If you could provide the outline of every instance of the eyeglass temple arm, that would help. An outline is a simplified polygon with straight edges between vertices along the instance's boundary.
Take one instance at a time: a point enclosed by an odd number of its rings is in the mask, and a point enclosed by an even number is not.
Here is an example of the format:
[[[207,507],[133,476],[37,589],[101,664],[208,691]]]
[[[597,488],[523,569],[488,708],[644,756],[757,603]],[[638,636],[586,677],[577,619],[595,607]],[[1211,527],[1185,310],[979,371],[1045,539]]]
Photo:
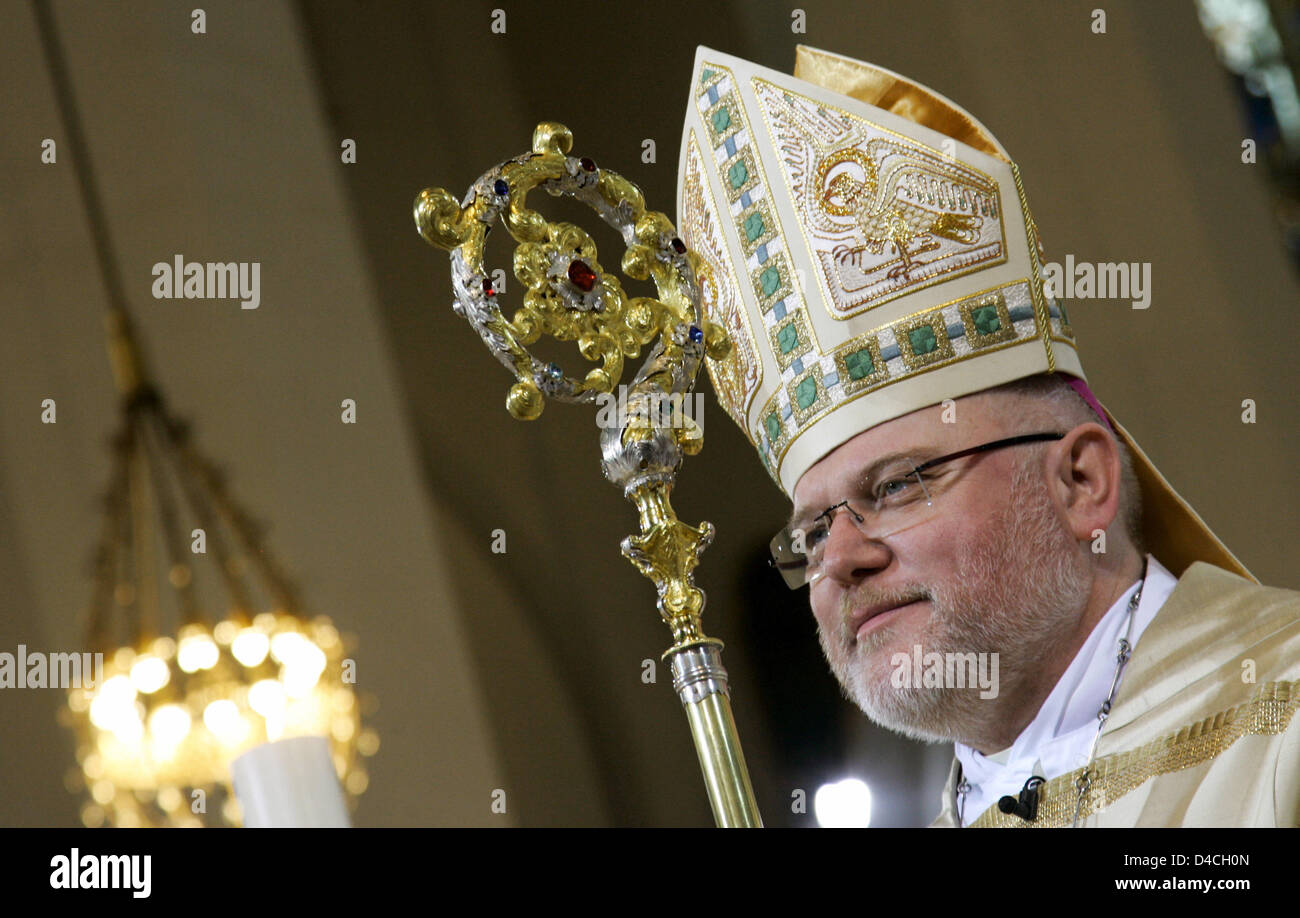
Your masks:
[[[1063,439],[1066,434],[1060,433],[1040,433],[1034,434],[1022,435],[972,447],[930,460],[917,466],[912,470],[912,474],[919,473],[939,464],[970,455],[1019,444],[1034,442],[1053,441]]]

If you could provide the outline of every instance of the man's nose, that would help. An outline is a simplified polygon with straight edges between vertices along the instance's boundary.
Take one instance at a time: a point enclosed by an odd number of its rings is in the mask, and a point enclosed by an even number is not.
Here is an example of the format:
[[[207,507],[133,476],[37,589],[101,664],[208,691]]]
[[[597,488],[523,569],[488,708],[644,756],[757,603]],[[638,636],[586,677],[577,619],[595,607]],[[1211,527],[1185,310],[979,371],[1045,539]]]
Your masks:
[[[864,534],[864,529],[870,530],[870,519],[861,525],[856,521],[855,511],[847,506],[837,511],[831,524],[827,539],[823,565],[824,575],[842,584],[851,585],[888,565],[892,556],[891,552],[883,542]]]

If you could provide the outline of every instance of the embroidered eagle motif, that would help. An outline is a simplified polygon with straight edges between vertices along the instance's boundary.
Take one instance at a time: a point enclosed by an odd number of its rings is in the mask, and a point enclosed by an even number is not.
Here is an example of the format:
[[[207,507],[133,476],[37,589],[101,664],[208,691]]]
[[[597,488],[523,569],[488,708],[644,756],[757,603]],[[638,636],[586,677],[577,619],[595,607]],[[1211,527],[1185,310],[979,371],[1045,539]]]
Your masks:
[[[851,146],[816,155],[817,197],[813,214],[826,214],[828,227],[840,228],[835,218],[853,218],[857,244],[840,244],[833,250],[837,263],[850,262],[861,270],[863,254],[880,255],[890,249],[897,257],[897,263],[888,268],[887,277],[905,276],[918,265],[917,256],[941,247],[935,236],[970,246],[979,242],[982,217],[936,206],[934,194],[925,190],[950,180],[926,164],[898,156],[897,150],[879,149],[890,145],[882,140],[867,140],[862,148]],[[885,163],[886,172],[881,176],[879,163]],[[959,193],[950,198],[965,201]]]
[[[798,215],[825,271],[838,309],[845,312],[1004,256],[996,181],[955,158],[955,143],[951,151],[933,149],[854,116],[820,106],[817,102],[756,80],[757,93],[765,111]]]

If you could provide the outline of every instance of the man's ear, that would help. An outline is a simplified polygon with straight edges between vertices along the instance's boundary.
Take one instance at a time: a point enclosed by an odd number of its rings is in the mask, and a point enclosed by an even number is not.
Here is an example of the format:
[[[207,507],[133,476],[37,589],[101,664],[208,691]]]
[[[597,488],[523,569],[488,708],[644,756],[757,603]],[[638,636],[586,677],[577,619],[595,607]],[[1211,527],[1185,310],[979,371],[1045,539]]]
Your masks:
[[[1051,444],[1048,450],[1048,484],[1072,534],[1077,540],[1090,540],[1098,530],[1107,530],[1118,515],[1121,489],[1121,463],[1118,449],[1112,435],[1101,425],[1089,422],[1075,427],[1060,441]]]

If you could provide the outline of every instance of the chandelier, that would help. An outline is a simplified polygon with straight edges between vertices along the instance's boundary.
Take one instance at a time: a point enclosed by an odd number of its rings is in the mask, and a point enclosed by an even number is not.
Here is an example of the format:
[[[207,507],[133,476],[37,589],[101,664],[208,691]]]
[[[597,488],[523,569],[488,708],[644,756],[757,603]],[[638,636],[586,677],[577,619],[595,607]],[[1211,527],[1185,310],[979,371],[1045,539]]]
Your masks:
[[[148,826],[240,825],[239,803],[229,789],[230,762],[256,745],[296,735],[328,737],[335,769],[352,805],[369,783],[362,757],[377,751],[377,735],[361,726],[360,707],[342,637],[327,616],[307,617],[295,588],[263,544],[261,531],[231,498],[220,474],[192,445],[187,426],[167,413],[162,397],[141,372],[142,363],[125,314],[113,310],[109,316],[111,351],[123,401],[121,426],[113,445],[114,463],[101,538],[95,557],[95,587],[89,613],[89,644],[104,657],[103,673],[93,686],[70,688],[64,720],[76,730],[80,780],[90,794],[81,814],[85,825]]]
[[[59,720],[75,731],[77,768],[68,774],[69,789],[88,793],[80,818],[89,827],[241,825],[241,811],[230,784],[230,762],[259,744],[299,736],[324,736],[351,809],[369,781],[362,759],[377,752],[378,737],[361,723],[363,697],[354,690],[354,665],[345,655],[345,641],[328,617],[307,615],[294,585],[266,548],[263,531],[230,496],[221,473],[193,446],[187,425],[171,414],[149,373],[133,328],[52,14],[46,3],[34,7],[108,302],[107,325],[110,357],[121,400],[121,422],[113,443],[113,466],[96,558],[88,637],[92,653],[102,654],[102,671],[70,688]]]

